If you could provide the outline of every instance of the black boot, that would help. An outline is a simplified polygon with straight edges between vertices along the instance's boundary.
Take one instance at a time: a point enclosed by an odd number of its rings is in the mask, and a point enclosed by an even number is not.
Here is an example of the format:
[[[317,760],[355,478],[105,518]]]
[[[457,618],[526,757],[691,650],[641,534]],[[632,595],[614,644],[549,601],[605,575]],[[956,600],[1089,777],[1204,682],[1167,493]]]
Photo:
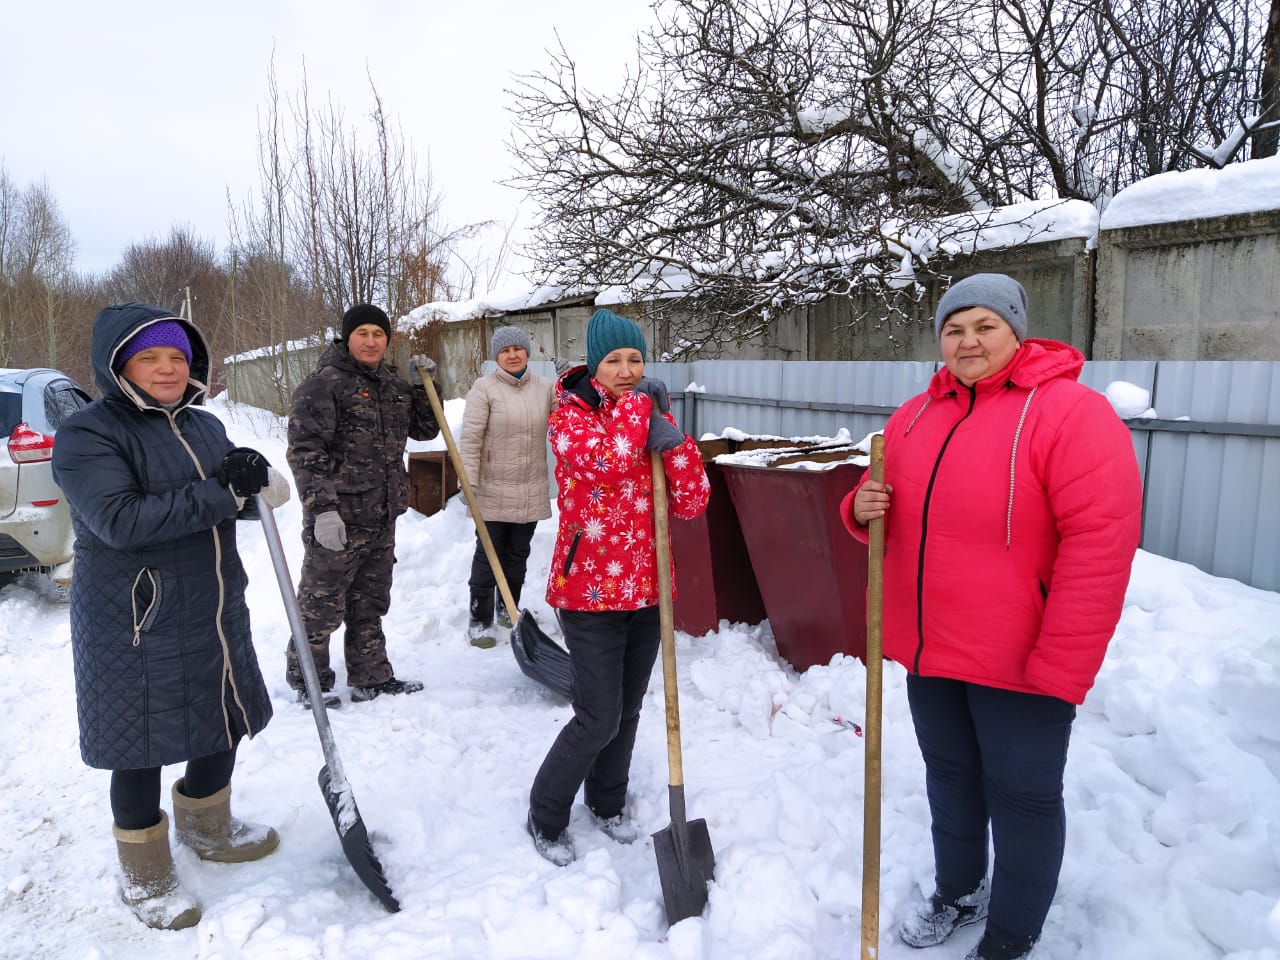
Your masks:
[[[497,610],[496,619],[499,626],[509,629],[513,626],[513,621],[505,603],[500,603]],[[523,582],[514,581],[509,583],[509,588],[515,610],[515,615],[519,617],[520,600]]]
[[[494,588],[479,590],[472,588],[470,598],[470,618],[468,628],[468,640],[472,645],[487,649],[497,645],[493,629],[494,605]]]

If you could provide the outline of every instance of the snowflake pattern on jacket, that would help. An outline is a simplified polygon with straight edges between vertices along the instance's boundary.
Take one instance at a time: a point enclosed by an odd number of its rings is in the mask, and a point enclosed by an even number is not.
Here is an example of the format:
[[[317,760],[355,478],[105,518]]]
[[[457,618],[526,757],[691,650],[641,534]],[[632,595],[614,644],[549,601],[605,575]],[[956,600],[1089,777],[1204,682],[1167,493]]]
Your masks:
[[[550,606],[577,611],[625,611],[655,605],[658,601],[650,455],[646,446],[652,402],[646,394],[629,393],[616,397],[588,376],[585,365],[569,371],[557,384],[557,406],[549,418],[548,435],[556,461],[560,522],[545,596]],[[671,516],[693,520],[705,511],[711,491],[695,441],[687,435],[683,444],[663,454]],[[675,580],[673,556],[673,598]]]

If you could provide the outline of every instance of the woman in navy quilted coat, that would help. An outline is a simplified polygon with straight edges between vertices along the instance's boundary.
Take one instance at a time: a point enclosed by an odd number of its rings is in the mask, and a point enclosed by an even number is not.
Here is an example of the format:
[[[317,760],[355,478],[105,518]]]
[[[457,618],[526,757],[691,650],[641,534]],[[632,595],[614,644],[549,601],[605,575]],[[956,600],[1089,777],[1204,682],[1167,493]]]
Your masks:
[[[227,861],[253,860],[272,851],[279,841],[274,829],[241,821],[230,814],[230,782],[238,741],[263,729],[273,713],[252,645],[244,588],[247,579],[236,550],[235,518],[250,515],[258,491],[275,505],[288,498],[288,483],[256,451],[232,446],[219,419],[201,408],[210,362],[204,339],[193,325],[158,307],[135,303],[104,308],[94,322],[92,360],[101,398],[68,419],[56,434],[53,472],[70,505],[75,535],[75,572],[71,592],[71,629],[82,759],[90,766],[112,770],[110,797],[122,874],[121,897],[148,926],[175,929],[198,922],[200,907],[178,884],[169,847],[167,817],[160,808],[161,766],[186,761],[185,776],[172,789],[176,836],[204,859]]]

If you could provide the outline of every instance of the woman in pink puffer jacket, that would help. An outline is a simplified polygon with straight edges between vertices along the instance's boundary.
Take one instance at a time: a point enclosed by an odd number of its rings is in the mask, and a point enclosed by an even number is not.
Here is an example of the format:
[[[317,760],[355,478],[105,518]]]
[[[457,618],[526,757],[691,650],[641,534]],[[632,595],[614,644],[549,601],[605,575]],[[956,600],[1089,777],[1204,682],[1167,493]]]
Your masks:
[[[900,925],[900,938],[916,948],[942,943],[959,926],[989,917],[983,938],[965,960],[1013,960],[1027,955],[1039,936],[1056,887],[1064,850],[1065,820],[1062,787],[1071,723],[1098,670],[1119,617],[1140,532],[1141,485],[1131,438],[1104,396],[1078,383],[1084,356],[1074,348],[1051,340],[1027,339],[1026,291],[1008,275],[978,274],[957,282],[943,296],[934,319],[944,363],[925,392],[902,405],[887,423],[885,484],[864,479],[842,502],[841,516],[852,535],[865,541],[870,519],[886,518],[884,653],[908,669],[907,689],[914,724],[925,763],[935,857],[935,891]],[[987,879],[988,827],[995,843],[994,873]]]

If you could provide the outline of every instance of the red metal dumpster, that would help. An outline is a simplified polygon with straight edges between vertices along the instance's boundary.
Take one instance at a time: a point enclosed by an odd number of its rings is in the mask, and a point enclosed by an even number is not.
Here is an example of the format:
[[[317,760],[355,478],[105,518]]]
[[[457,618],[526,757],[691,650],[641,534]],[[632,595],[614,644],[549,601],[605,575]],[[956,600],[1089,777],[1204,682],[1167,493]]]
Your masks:
[[[764,462],[720,464],[734,505],[779,653],[799,670],[828,662],[838,652],[865,659],[866,631],[867,549],[848,534],[838,518],[839,503],[867,468],[847,461],[856,451],[851,449],[781,455]],[[785,469],[785,465],[801,460],[832,464],[824,469]]]
[[[670,537],[676,565],[677,598],[673,608],[676,629],[698,636],[717,629],[721,620],[737,623],[757,624],[765,618],[765,611],[734,506],[724,476],[712,459],[720,454],[734,452],[740,445],[738,441],[715,439],[698,442],[711,487],[710,501],[703,515],[692,520],[670,519]]]

